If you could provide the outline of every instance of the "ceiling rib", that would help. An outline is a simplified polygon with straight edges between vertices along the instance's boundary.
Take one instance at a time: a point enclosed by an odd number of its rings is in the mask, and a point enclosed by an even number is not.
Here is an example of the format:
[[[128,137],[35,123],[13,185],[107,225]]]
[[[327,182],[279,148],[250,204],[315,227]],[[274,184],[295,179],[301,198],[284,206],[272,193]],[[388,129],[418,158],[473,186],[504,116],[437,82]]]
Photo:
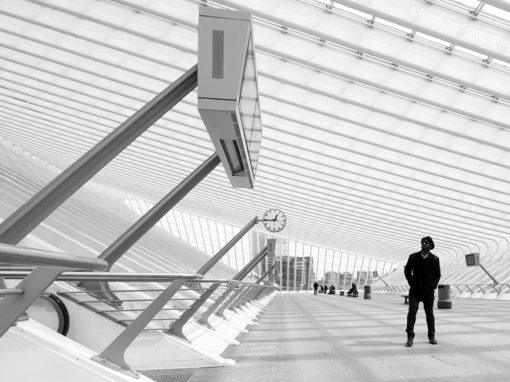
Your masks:
[[[491,50],[479,45],[474,44],[467,40],[457,38],[445,31],[441,31],[438,25],[434,28],[430,28],[425,25],[414,23],[378,9],[371,7],[367,7],[359,2],[351,0],[333,0],[334,2],[365,12],[369,13],[389,21],[423,33],[434,37],[466,48],[510,63],[510,56],[495,50]],[[451,11],[449,16],[456,22],[458,18],[459,23],[472,21],[468,15],[462,15],[459,13]],[[487,27],[487,23],[480,22],[479,26],[481,33],[492,35],[490,27],[500,29],[492,25]],[[428,8],[432,18],[434,10],[434,6]],[[391,2],[397,0],[386,0],[384,4]],[[484,31],[484,24],[487,29]]]

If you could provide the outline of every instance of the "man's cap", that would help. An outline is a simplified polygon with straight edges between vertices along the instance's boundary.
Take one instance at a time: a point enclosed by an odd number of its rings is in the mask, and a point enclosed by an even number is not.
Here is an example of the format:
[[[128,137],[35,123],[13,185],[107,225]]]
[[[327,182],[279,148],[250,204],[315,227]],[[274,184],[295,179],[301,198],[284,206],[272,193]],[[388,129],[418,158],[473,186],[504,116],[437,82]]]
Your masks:
[[[433,240],[430,236],[426,236],[421,239],[421,242],[425,241],[425,240],[429,242],[431,244],[431,248],[429,249],[434,249],[435,245]]]

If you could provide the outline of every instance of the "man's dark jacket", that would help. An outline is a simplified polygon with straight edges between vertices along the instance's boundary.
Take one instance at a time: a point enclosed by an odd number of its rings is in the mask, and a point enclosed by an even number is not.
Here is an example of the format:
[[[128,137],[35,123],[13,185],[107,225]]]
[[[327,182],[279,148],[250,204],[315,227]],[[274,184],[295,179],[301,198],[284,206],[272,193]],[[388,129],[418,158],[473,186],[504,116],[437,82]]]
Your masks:
[[[426,259],[423,259],[421,252],[417,252],[410,255],[407,263],[404,269],[405,276],[410,286],[409,294],[421,298],[428,298],[433,297],[434,291],[437,287],[441,276],[439,258],[430,252]]]

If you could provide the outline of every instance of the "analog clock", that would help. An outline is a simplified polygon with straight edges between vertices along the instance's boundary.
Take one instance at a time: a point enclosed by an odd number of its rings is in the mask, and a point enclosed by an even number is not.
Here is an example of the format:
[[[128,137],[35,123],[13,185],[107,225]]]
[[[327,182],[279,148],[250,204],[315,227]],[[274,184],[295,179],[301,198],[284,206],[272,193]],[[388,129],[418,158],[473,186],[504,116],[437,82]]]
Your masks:
[[[280,210],[276,209],[270,209],[265,212],[263,216],[262,221],[266,229],[272,232],[280,232],[285,227],[286,223],[286,217],[284,213]]]

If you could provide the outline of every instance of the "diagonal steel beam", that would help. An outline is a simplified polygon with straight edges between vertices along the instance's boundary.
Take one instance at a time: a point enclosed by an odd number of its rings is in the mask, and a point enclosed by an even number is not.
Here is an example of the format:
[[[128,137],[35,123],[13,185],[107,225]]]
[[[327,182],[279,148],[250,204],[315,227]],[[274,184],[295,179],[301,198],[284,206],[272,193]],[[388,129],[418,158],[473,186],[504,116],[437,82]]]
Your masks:
[[[256,215],[249,223],[222,248],[203,266],[196,272],[203,275],[204,275],[240,240],[252,227],[256,225],[258,221],[258,217]]]
[[[219,154],[215,153],[205,161],[191,174],[162,199],[136,222],[106,249],[105,249],[102,254],[98,257],[108,262],[109,268],[135,243],[163,217],[190,191],[220,163]],[[211,266],[221,259],[220,257],[213,262]],[[204,274],[199,271],[198,273]]]
[[[197,81],[197,65],[194,66],[119,126],[73,164],[58,176],[0,224],[0,242],[10,244],[16,244],[20,241],[76,191],[105,166],[138,137],[196,87]]]
[[[256,282],[257,284],[261,283],[264,278],[273,270],[274,270],[274,263],[263,275],[258,278]]]

